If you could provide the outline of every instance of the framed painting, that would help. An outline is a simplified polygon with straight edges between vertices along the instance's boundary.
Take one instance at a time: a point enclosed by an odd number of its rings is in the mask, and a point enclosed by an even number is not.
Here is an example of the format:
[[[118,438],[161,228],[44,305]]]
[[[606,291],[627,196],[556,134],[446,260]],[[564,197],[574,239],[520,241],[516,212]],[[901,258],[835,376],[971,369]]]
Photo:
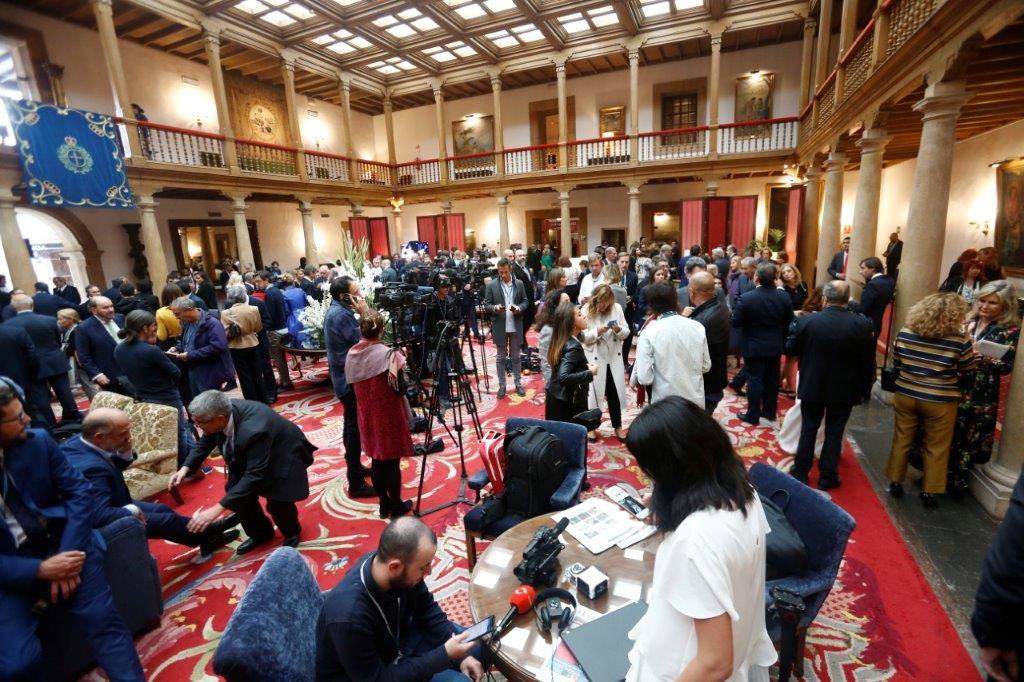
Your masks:
[[[1001,164],[996,168],[997,208],[994,237],[994,244],[1002,264],[1007,273],[1015,277],[1024,277],[1024,160],[1017,160]]]
[[[736,79],[734,110],[734,122],[738,123],[763,120],[772,118],[772,101],[774,74],[765,72],[758,72],[745,75]],[[770,134],[770,125],[748,127],[742,129],[744,137],[764,137]]]
[[[452,122],[453,156],[462,156],[494,151],[494,120],[492,115],[472,115]],[[494,162],[492,157],[484,157],[472,159],[462,159],[454,162],[457,177],[471,177],[467,173],[483,175],[494,175]]]
[[[599,110],[599,133],[600,137],[614,136],[620,136],[625,134],[625,105],[604,107]]]

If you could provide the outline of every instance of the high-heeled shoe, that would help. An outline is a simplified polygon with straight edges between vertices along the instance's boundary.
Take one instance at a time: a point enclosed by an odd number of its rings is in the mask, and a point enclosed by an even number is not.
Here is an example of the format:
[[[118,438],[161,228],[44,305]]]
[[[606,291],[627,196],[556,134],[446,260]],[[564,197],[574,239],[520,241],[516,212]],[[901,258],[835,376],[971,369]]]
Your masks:
[[[619,428],[614,430],[614,433],[617,439],[624,442],[626,438],[628,432],[623,429]]]

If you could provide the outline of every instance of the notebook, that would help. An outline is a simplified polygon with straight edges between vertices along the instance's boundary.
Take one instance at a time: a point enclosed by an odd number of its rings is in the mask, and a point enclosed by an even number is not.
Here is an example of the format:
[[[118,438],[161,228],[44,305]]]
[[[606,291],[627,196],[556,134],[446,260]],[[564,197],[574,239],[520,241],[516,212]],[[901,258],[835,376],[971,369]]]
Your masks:
[[[633,602],[563,634],[562,638],[591,682],[623,682],[629,667],[628,655],[634,643],[626,636],[647,611],[647,604],[643,602]]]

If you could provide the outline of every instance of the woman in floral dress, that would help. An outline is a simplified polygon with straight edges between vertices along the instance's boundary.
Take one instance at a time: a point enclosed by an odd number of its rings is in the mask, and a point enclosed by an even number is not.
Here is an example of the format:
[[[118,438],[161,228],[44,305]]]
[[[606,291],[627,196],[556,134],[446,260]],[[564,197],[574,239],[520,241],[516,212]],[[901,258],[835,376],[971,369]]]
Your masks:
[[[1020,319],[1016,292],[1013,286],[1003,279],[986,284],[978,290],[973,307],[967,318],[967,330],[973,340],[980,362],[962,376],[963,400],[959,406],[949,461],[947,493],[954,497],[965,495],[972,465],[986,463],[991,456],[997,415],[1001,378],[1011,373],[1020,329]],[[977,352],[978,344],[982,340],[1010,347],[999,360]]]

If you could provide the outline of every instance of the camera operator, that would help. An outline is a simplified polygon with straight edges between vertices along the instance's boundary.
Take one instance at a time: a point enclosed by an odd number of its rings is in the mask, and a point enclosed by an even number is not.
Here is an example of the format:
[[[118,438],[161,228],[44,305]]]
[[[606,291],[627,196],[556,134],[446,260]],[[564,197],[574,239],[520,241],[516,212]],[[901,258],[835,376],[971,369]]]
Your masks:
[[[492,319],[492,335],[497,349],[496,358],[496,368],[499,387],[497,396],[500,400],[506,396],[506,376],[505,369],[506,357],[511,356],[514,381],[517,395],[525,397],[525,391],[522,386],[520,349],[524,332],[523,316],[527,300],[524,285],[513,277],[511,264],[508,259],[502,258],[497,263],[498,277],[486,286],[484,304]]]
[[[437,352],[445,322],[457,323],[459,319],[459,306],[452,292],[452,281],[446,274],[438,274],[433,278],[434,291],[427,303],[416,314],[413,321],[422,322],[423,335],[428,351],[428,366],[436,369],[434,380],[438,385],[438,394],[444,408],[449,406],[451,394],[448,373],[451,367],[451,360],[443,348],[439,358],[434,356]],[[454,333],[458,334],[456,325]]]

